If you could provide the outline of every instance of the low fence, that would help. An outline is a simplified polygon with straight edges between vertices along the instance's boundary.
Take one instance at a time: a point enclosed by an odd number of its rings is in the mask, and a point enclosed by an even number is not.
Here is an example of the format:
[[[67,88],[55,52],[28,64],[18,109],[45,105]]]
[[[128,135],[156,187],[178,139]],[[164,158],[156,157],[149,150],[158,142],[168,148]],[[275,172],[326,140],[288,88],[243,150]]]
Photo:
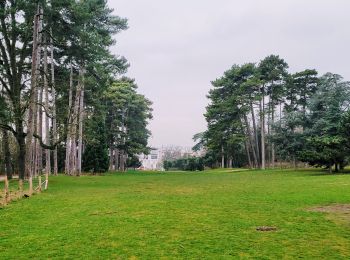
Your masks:
[[[0,205],[5,205],[9,203],[14,200],[17,200],[24,197],[29,197],[36,193],[40,193],[44,189],[45,191],[48,187],[48,176],[47,175],[43,176],[38,176],[35,178],[30,177],[24,181],[20,179],[15,181],[16,180],[8,180],[7,175],[0,179],[0,184],[4,183],[0,187]]]

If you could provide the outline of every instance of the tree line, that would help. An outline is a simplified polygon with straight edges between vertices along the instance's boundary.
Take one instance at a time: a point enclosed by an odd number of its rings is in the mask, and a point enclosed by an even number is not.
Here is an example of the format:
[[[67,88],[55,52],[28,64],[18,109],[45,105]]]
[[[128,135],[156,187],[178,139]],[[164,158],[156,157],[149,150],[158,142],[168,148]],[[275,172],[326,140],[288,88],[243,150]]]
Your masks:
[[[70,175],[79,175],[84,171],[103,172],[109,169],[123,171],[128,163],[135,159],[135,155],[149,150],[147,143],[150,133],[147,129],[148,120],[152,118],[151,102],[144,96],[138,93],[135,80],[120,76],[125,73],[129,65],[125,57],[113,55],[110,51],[110,47],[115,44],[114,35],[127,29],[127,20],[114,15],[105,0],[39,0],[35,1],[17,0],[0,0],[0,88],[1,169],[10,179],[13,174],[18,174],[20,180],[41,174],[64,172]]]
[[[350,142],[349,138],[350,114],[349,110],[350,94],[350,83],[344,80],[340,75],[329,73],[319,76],[317,71],[313,69],[307,69],[292,74],[288,70],[289,66],[285,60],[276,55],[271,55],[256,63],[248,63],[241,65],[234,65],[228,70],[224,72],[223,76],[212,81],[212,88],[208,95],[210,102],[206,109],[205,117],[208,126],[207,130],[194,136],[196,144],[193,150],[206,149],[206,155],[204,159],[208,167],[245,167],[264,169],[268,167],[274,168],[279,163],[287,163],[295,166],[299,162],[303,162],[313,166],[326,167],[329,171],[343,169],[348,162]]]

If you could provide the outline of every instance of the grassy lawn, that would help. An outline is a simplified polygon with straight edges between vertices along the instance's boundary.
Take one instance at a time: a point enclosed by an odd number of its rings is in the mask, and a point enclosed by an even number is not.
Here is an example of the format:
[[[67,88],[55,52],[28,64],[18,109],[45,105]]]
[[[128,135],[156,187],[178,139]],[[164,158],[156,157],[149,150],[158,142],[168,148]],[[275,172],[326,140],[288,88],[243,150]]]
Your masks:
[[[56,258],[77,259],[149,259],[153,258],[208,259],[250,258],[269,259],[292,259],[296,258],[317,259],[331,259],[350,258],[350,218],[325,213],[309,211],[310,207],[335,203],[350,203],[350,175],[330,175],[316,171],[243,171],[218,170],[199,173],[135,173],[119,174],[97,177],[82,177],[78,178],[62,176],[50,178],[49,191],[13,203],[0,210],[0,259]],[[256,232],[258,226],[276,226],[278,231],[268,232]]]

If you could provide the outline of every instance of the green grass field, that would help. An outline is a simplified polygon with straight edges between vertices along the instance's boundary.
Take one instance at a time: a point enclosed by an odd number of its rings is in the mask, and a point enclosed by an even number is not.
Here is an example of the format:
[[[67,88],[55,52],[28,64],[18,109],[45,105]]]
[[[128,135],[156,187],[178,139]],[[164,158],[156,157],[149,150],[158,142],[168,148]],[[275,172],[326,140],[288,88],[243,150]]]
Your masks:
[[[234,258],[283,259],[303,258],[308,259],[335,259],[350,258],[350,216],[309,211],[311,207],[336,203],[350,203],[350,175],[329,175],[323,172],[313,170],[303,171],[247,171],[217,170],[198,173],[132,173],[74,178],[65,176],[50,177],[49,190],[33,197],[14,202],[0,210],[0,259],[39,259],[43,258],[92,259],[226,259]],[[258,226],[276,226],[278,231],[268,232],[256,232]]]

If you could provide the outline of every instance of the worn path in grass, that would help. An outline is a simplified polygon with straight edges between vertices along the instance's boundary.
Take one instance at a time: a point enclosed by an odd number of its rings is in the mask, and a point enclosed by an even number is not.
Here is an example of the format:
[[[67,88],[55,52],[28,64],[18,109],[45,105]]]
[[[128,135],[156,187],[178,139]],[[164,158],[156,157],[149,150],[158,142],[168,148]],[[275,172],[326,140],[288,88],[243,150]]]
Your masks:
[[[337,203],[341,204],[350,203],[350,175],[329,175],[315,171],[226,171],[195,173],[135,173],[119,174],[97,177],[82,177],[78,178],[62,176],[51,177],[49,191],[13,203],[0,210],[0,259],[57,258],[78,259],[134,259],[169,258],[194,259],[250,258],[269,259],[291,258],[338,259],[350,257],[350,224],[330,217],[324,212],[315,212],[308,210],[313,207]],[[276,226],[278,231],[266,232],[255,231],[257,226]]]

